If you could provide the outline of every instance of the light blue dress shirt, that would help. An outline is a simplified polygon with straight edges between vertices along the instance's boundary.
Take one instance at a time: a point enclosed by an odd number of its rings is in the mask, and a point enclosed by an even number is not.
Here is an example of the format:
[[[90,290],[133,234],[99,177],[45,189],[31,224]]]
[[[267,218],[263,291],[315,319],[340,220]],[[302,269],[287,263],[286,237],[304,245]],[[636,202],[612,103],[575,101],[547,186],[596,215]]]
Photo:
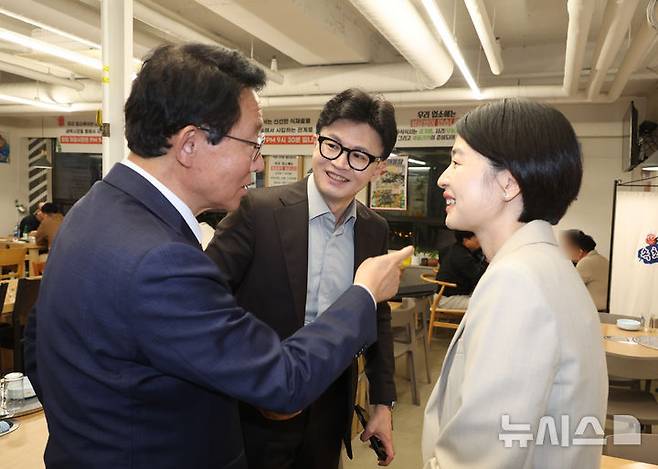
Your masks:
[[[332,304],[353,284],[354,274],[354,226],[357,214],[355,201],[347,208],[341,224],[336,227],[336,220],[316,186],[313,174],[308,178],[307,187],[309,211],[307,290],[305,313],[305,325],[311,323]]]

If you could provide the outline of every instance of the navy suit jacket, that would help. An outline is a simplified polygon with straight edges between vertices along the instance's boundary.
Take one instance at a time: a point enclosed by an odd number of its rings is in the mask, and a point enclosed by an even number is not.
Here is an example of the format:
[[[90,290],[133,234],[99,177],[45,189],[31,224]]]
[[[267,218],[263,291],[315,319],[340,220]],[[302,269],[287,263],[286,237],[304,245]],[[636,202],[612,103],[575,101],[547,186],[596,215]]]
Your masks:
[[[369,293],[360,287],[352,287],[315,322],[282,342],[274,331],[237,305],[219,268],[206,256],[181,215],[155,187],[131,169],[118,163],[104,180],[96,184],[68,213],[51,250],[35,310],[26,329],[26,369],[44,406],[50,433],[44,459],[49,469],[98,468],[246,468],[238,411],[237,400],[282,412],[297,411],[317,399],[362,350],[377,340],[375,307]]]

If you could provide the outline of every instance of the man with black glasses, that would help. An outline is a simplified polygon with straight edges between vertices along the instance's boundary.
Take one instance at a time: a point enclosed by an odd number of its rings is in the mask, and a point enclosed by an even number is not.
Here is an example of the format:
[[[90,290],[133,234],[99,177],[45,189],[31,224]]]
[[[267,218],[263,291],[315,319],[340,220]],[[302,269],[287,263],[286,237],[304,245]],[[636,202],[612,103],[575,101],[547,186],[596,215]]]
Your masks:
[[[254,190],[243,199],[239,209],[228,216],[218,225],[215,236],[206,251],[228,277],[239,303],[273,328],[283,339],[315,321],[327,307],[352,284],[356,266],[365,259],[387,252],[388,226],[384,219],[357,201],[355,197],[372,179],[380,174],[396,142],[397,130],[393,106],[389,102],[374,98],[359,90],[349,89],[332,98],[321,111],[316,128],[317,140],[312,159],[313,174],[303,180],[290,185]],[[241,417],[248,463],[253,468],[297,468],[334,469],[338,466],[342,440],[351,458],[350,433],[356,387],[357,371],[356,360],[322,397],[300,413],[286,415],[246,404],[241,405]],[[392,440],[391,409],[395,399],[393,348],[390,325],[390,309],[386,302],[378,303],[378,342],[365,351],[366,372],[370,383],[370,403],[376,406],[363,440],[375,434],[385,445],[388,465],[394,457]]]

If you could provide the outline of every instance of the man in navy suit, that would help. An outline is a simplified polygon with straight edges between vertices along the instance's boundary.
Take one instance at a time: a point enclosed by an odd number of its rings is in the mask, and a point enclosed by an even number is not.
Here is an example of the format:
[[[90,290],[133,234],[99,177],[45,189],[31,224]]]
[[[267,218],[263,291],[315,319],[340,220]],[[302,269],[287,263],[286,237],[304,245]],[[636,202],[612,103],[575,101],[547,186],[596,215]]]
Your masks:
[[[296,412],[317,398],[362,351],[376,340],[375,304],[395,294],[399,280],[398,265],[410,250],[366,260],[358,269],[353,285],[314,322],[282,342],[274,331],[238,306],[220,269],[200,250],[200,229],[193,216],[209,208],[236,209],[250,179],[250,172],[263,170],[260,155],[262,117],[255,92],[264,85],[264,74],[239,54],[204,45],[161,46],[144,62],[125,107],[127,140],[131,153],[69,211],[50,253],[37,304],[26,332],[26,369],[44,406],[50,431],[44,460],[49,469],[98,468],[246,468],[237,400],[281,412]]]

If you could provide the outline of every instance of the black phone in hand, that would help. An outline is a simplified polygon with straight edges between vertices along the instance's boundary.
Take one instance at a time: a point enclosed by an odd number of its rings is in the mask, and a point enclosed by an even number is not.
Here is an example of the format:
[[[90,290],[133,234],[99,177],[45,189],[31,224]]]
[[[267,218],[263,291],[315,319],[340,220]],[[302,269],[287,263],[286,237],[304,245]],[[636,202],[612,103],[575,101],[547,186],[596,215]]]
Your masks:
[[[376,453],[378,460],[383,461],[387,460],[387,454],[385,450],[382,441],[374,435],[369,438],[369,441],[372,449]],[[365,431],[368,422],[365,416],[365,410],[358,405],[354,405],[354,409],[361,424]]]

